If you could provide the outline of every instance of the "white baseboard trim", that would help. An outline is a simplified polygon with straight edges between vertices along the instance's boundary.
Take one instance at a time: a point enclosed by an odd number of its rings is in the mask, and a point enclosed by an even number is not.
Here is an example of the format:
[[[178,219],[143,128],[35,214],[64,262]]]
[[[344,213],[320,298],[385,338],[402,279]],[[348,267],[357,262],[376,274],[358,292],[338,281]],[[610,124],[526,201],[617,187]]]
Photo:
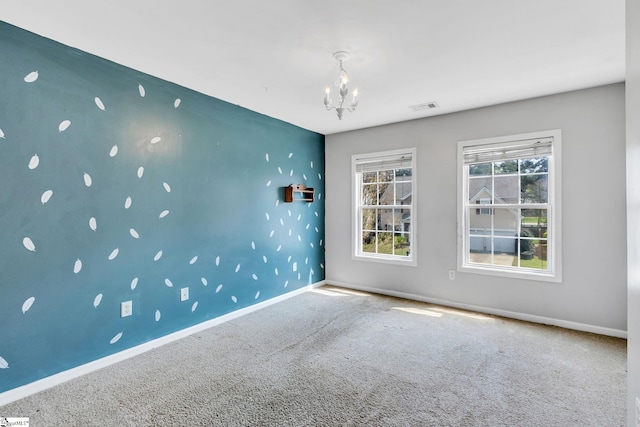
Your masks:
[[[327,279],[326,284],[352,289],[418,301],[455,308],[520,320],[536,323],[555,326],[575,330],[620,338],[627,339],[627,331],[558,319],[551,318],[523,313],[509,311],[474,305],[454,302],[435,298],[431,298],[413,294],[389,290],[357,285]]]
[[[79,366],[13,389],[0,393],[0,407],[33,394],[37,393],[89,373],[136,356],[169,343],[248,314],[306,292],[310,290],[324,285],[327,282],[323,280],[259,303],[221,316],[141,344]]]

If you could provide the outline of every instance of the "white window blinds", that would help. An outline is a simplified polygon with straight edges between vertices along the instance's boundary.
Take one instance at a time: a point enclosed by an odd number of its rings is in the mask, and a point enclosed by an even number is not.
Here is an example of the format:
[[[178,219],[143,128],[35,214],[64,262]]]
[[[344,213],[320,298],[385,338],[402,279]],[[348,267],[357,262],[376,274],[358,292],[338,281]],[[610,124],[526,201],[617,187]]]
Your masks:
[[[355,164],[356,172],[360,173],[363,172],[370,172],[375,171],[397,169],[410,168],[412,164],[412,153],[404,153],[396,155],[384,157],[375,157],[355,158]]]
[[[478,145],[472,145],[463,147],[463,158],[465,164],[469,164],[486,163],[496,161],[511,160],[523,158],[533,158],[551,156],[553,148],[553,137],[529,139],[507,142],[509,143],[502,143]]]

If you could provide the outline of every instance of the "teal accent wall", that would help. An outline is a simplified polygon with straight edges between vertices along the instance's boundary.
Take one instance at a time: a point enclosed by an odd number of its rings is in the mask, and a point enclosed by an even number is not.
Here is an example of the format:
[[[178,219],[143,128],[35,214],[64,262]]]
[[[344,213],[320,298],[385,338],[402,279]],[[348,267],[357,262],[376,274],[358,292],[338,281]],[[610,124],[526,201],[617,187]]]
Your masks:
[[[0,251],[0,393],[222,315],[324,280],[324,136],[204,95],[74,49],[0,22]],[[315,202],[284,203],[284,187],[297,182],[316,189]],[[120,318],[120,302],[133,301],[133,316]],[[180,288],[189,286],[190,300],[180,303]]]

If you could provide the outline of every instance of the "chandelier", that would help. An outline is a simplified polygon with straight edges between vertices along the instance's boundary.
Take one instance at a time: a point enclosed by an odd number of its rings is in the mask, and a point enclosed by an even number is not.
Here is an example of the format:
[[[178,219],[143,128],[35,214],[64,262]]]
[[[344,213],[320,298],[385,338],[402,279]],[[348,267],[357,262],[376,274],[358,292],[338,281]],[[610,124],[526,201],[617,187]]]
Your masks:
[[[342,120],[343,114],[345,110],[351,112],[355,111],[358,104],[358,88],[354,89],[350,105],[345,106],[345,101],[349,93],[348,82],[349,84],[349,77],[343,66],[343,62],[347,60],[349,56],[349,53],[344,51],[338,51],[333,54],[333,57],[339,62],[339,75],[335,83],[335,85],[338,89],[339,96],[336,105],[332,105],[333,102],[330,96],[332,87],[328,86],[325,89],[324,103],[327,111],[335,109],[339,120]]]

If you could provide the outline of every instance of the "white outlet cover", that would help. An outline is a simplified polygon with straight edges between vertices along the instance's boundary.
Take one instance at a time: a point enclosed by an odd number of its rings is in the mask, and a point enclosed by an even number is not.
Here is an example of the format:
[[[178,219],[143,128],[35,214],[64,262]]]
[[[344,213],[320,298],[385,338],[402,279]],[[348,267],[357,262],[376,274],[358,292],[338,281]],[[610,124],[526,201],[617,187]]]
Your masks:
[[[121,317],[127,317],[132,315],[132,301],[126,301],[121,303]]]
[[[187,287],[180,289],[180,301],[187,301],[189,298],[189,288]]]

